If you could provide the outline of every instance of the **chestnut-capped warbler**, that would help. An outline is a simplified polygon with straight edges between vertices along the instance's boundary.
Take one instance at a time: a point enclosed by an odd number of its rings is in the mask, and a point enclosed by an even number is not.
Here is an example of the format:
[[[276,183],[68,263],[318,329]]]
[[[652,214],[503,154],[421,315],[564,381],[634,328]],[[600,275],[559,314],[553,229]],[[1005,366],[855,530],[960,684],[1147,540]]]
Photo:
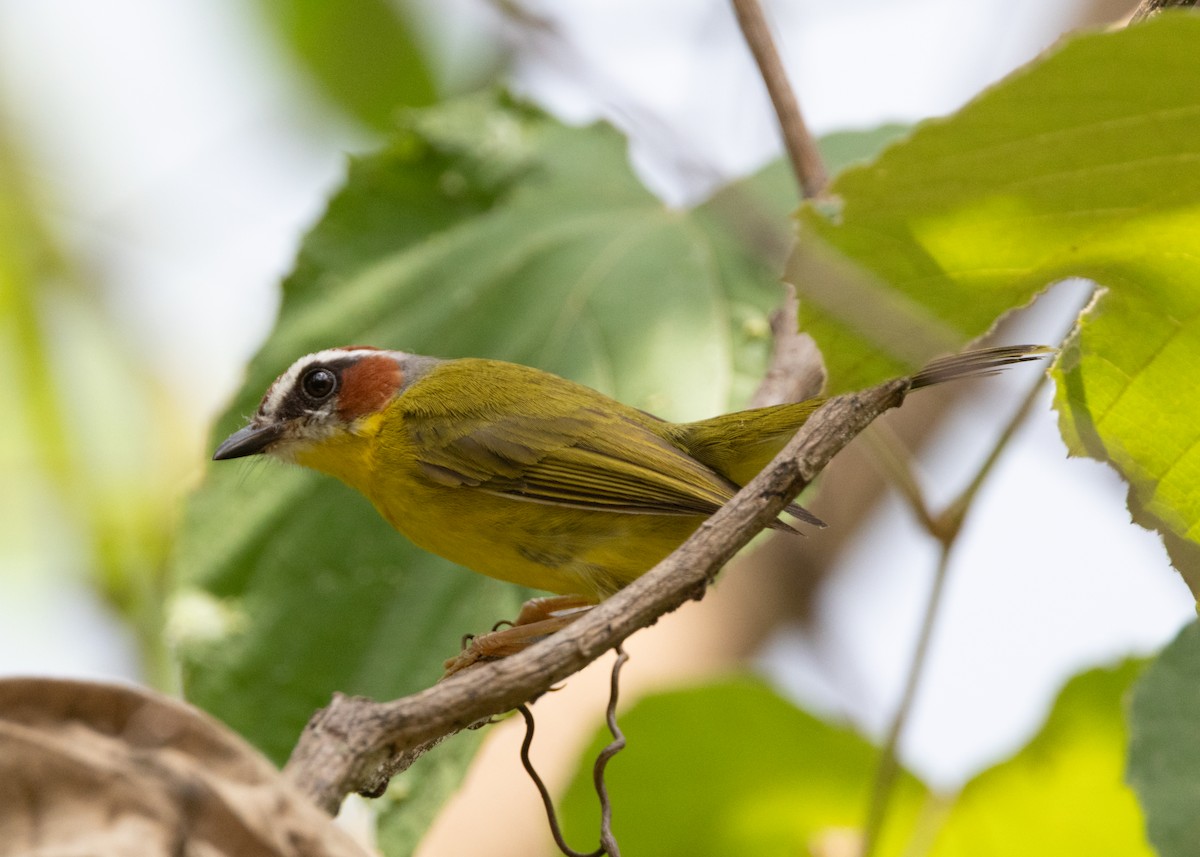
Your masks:
[[[747,410],[690,423],[667,422],[589,388],[538,369],[489,359],[443,359],[359,346],[327,349],[300,358],[270,386],[250,422],[219,445],[216,461],[263,453],[335,476],[367,497],[391,525],[419,546],[483,574],[566,596],[531,603],[518,620],[522,628],[499,632],[500,644],[480,643],[484,655],[502,655],[524,643],[570,621],[574,610],[598,602],[639,576],[671,552],[769,462],[824,400],[819,399]],[[1012,346],[968,352],[934,362],[911,378],[911,389],[985,373],[1042,356],[1048,349],[1037,346]],[[815,517],[794,503],[786,510],[799,520],[821,525]],[[776,520],[775,529],[792,529]]]

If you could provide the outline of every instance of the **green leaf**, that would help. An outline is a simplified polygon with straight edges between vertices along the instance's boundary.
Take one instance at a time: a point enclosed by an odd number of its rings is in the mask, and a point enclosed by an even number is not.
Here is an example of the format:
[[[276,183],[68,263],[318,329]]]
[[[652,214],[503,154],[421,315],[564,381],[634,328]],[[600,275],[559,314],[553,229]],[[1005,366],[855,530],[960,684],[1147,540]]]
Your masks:
[[[247,382],[217,426],[214,442],[240,426],[273,378],[301,354],[338,344],[365,343],[448,357],[474,355],[514,360],[558,372],[669,418],[713,416],[748,394],[761,373],[769,346],[767,317],[782,295],[772,268],[737,228],[743,215],[779,225],[794,205],[794,188],[785,172],[757,178],[739,195],[690,211],[670,210],[648,193],[629,171],[624,140],[609,127],[566,128],[537,112],[494,95],[411,113],[381,152],[352,162],[347,182],[303,245],[274,332],[249,367]],[[514,612],[525,591],[475,575],[416,549],[384,523],[365,499],[327,477],[269,462],[215,464],[188,508],[176,556],[178,591],[171,616],[189,698],[221,717],[279,762],[285,758],[307,718],[337,690],[389,699],[430,685],[465,632],[479,632]]]
[[[330,100],[363,123],[380,131],[391,127],[398,108],[433,104],[436,94],[430,70],[417,39],[407,21],[399,14],[398,4],[382,0],[259,0],[259,6],[291,53]]]
[[[846,840],[861,823],[879,750],[850,730],[829,725],[800,710],[755,679],[744,677],[643,698],[619,717],[629,745],[607,767],[607,783],[613,806],[613,830],[623,853],[719,857],[816,853],[818,844]],[[562,802],[565,835],[572,848],[589,850],[598,839],[599,809],[591,778],[591,761],[609,739],[605,729],[592,742]],[[924,787],[906,772],[897,781],[890,820],[878,854],[897,854],[913,832],[919,810],[927,795]]]
[[[1200,750],[1196,740],[1200,695],[1200,623],[1192,622],[1176,638],[1146,669],[1134,687],[1130,712],[1130,744],[1127,776],[1145,811],[1148,837],[1162,857],[1190,857],[1196,853],[1200,835]]]
[[[822,345],[835,391],[855,387],[907,370],[938,352],[952,351],[988,330],[1002,314],[1029,301],[1050,283],[1075,275],[1090,278],[1102,287],[1066,344],[1055,369],[1061,429],[1072,451],[1113,463],[1131,484],[1131,506],[1141,521],[1162,531],[1176,564],[1200,587],[1200,423],[1200,402],[1185,381],[1200,358],[1200,141],[1200,64],[1195,62],[1200,16],[1165,13],[1147,24],[1068,39],[1045,57],[1014,74],[948,119],[925,124],[868,166],[848,170],[831,186],[837,204],[809,205],[800,213],[799,246],[788,271],[802,292],[802,325]]]
[[[1128,662],[1116,668],[1092,670],[1072,679],[1061,692],[1041,733],[1011,759],[984,772],[968,783],[954,804],[930,854],[934,857],[975,857],[987,854],[1015,854],[1052,857],[1131,857],[1154,854],[1145,841],[1142,819],[1134,795],[1122,781],[1125,734],[1121,703],[1141,668],[1140,663]]]

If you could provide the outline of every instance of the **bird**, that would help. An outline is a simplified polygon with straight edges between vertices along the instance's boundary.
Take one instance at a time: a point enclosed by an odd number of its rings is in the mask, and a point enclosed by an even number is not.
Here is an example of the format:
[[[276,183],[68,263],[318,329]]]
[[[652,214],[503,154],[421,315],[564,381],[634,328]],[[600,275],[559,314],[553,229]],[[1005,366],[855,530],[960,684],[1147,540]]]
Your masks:
[[[334,476],[369,499],[382,517],[417,546],[484,575],[556,594],[526,602],[512,628],[475,638],[472,653],[447,662],[461,666],[511,653],[563,626],[644,573],[669,554],[767,464],[824,401],[820,398],[745,410],[685,424],[666,421],[581,384],[529,366],[482,358],[443,359],[369,346],[328,348],[300,357],[269,386],[252,418],[215,449],[214,461],[262,454]],[[1042,357],[1047,348],[1021,345],[969,351],[931,363],[910,378],[910,389],[992,373],[1008,365]],[[793,502],[785,511],[802,523],[825,526],[817,517]],[[795,533],[792,525],[776,519],[770,527]]]

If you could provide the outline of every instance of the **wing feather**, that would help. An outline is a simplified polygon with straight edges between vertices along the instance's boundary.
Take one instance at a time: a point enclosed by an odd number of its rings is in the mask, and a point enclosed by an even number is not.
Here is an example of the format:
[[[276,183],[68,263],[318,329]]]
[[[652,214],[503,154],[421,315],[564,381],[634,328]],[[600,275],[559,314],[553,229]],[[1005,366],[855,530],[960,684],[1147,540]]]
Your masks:
[[[733,495],[739,487],[637,422],[622,415],[582,412],[576,415],[530,416],[502,416],[489,419],[409,415],[408,420],[422,472],[440,484],[473,487],[513,498],[573,507],[640,513],[710,515]]]
[[[445,364],[413,388],[420,396],[401,396],[398,401],[419,469],[431,480],[443,485],[474,488],[513,499],[570,507],[633,514],[710,515],[730,499],[740,486],[654,429],[669,424],[613,400],[596,401],[599,394],[558,377],[521,366],[490,361],[462,360]],[[787,511],[818,523],[810,514],[794,504]],[[774,522],[777,529],[790,529],[785,523]]]

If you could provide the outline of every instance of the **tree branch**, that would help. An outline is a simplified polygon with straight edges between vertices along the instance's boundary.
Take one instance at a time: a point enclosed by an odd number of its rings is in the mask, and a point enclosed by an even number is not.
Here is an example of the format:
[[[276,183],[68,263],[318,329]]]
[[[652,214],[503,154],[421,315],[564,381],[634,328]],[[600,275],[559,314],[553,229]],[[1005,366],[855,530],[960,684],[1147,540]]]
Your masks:
[[[818,396],[824,391],[827,375],[822,357],[812,337],[805,333],[801,333],[798,319],[799,303],[794,286],[785,283],[786,294],[782,305],[771,315],[770,322],[773,344],[766,373],[749,402],[749,408],[797,402]]]
[[[566,628],[519,654],[463,671],[426,690],[398,700],[380,703],[366,698],[335,695],[330,705],[312,717],[285,768],[285,776],[326,811],[335,813],[343,797],[352,792],[380,794],[391,777],[445,737],[534,698],[688,600],[700,598],[719,569],[819,473],[831,458],[881,413],[900,404],[909,388],[909,379],[897,379],[859,393],[843,395],[829,400],[815,413],[774,461],[665,560]]]
[[[804,197],[811,198],[819,196],[828,184],[828,175],[814,140],[808,129],[771,36],[769,26],[758,0],[732,0],[733,8],[744,37],[759,68],[776,113],[787,152]]]
[[[1170,7],[1194,7],[1197,0],[1141,0],[1129,19],[1132,24],[1149,18]]]
[[[733,9],[744,38],[759,68],[776,113],[786,150],[803,197],[813,198],[821,194],[828,183],[828,175],[815,141],[807,127],[770,32],[770,28],[758,0],[732,0]],[[794,287],[788,283],[784,303],[771,318],[774,346],[768,370],[751,403],[754,407],[802,400],[822,393],[826,378],[825,367],[819,351],[810,336],[799,333],[798,309],[799,304]]]

